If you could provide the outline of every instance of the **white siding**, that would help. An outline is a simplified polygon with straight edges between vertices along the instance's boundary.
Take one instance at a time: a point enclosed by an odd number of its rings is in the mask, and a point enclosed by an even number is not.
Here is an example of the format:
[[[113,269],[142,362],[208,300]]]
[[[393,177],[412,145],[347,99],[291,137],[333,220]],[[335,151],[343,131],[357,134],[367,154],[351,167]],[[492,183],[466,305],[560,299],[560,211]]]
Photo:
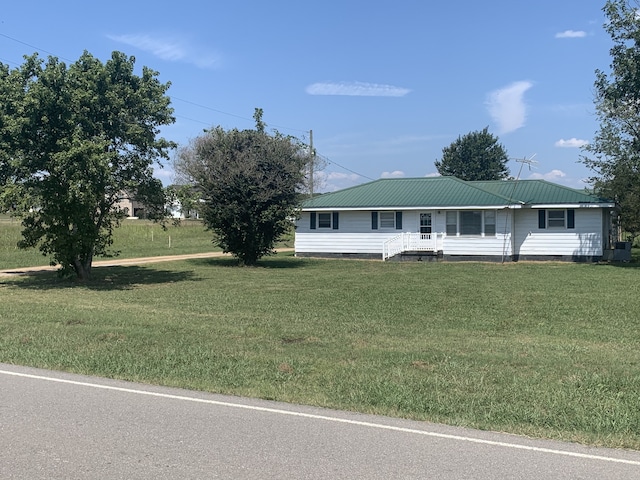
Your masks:
[[[339,216],[339,229],[318,228],[310,230],[310,212],[303,212],[300,219],[296,222],[295,245],[295,251],[301,253],[332,253],[343,254],[347,253],[358,254],[382,254],[382,246],[384,241],[399,234],[402,230],[371,230],[371,211],[340,211]]]
[[[602,208],[575,208],[575,229],[538,228],[538,209],[523,208],[512,210],[498,210],[496,218],[496,235],[484,237],[478,236],[444,236],[442,243],[443,255],[478,256],[512,256],[512,244],[515,240],[515,254],[526,256],[547,255],[578,256],[601,256],[603,252],[603,237]],[[382,246],[384,241],[397,235],[402,232],[419,232],[419,211],[404,211],[402,230],[386,229],[371,230],[371,211],[340,211],[339,216],[339,230],[320,228],[310,230],[310,212],[304,212],[296,223],[295,250],[301,253],[325,253],[382,254]],[[442,234],[446,231],[446,217],[445,210],[423,210],[432,213],[432,232]],[[514,239],[512,239],[512,226],[515,217]]]
[[[575,229],[559,228],[552,228],[538,229],[538,209],[522,209],[517,212],[515,234],[515,253],[521,255],[599,256],[603,256],[603,231],[602,208],[575,209]]]

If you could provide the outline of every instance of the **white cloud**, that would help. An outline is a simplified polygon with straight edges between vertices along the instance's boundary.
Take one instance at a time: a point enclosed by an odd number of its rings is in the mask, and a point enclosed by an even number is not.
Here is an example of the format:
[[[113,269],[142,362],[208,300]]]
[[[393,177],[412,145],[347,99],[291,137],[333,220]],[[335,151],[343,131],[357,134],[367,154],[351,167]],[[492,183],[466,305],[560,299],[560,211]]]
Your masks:
[[[533,86],[532,82],[526,81],[519,81],[500,89],[494,91],[488,94],[486,103],[489,112],[494,121],[498,124],[499,134],[508,133],[516,130],[524,126],[527,112],[527,108],[524,99],[524,94]]]
[[[534,173],[529,176],[530,179],[541,179],[546,180],[551,182],[555,182],[564,177],[566,177],[566,173],[557,169],[555,169],[543,174],[538,173]]]
[[[587,36],[587,32],[583,31],[565,30],[567,31],[557,33],[554,38],[582,38]]]
[[[405,176],[405,174],[403,171],[395,170],[397,171],[389,172],[386,171],[381,174],[380,178],[400,178]]]
[[[574,137],[566,140],[562,139],[558,140],[554,145],[561,148],[580,148],[590,143],[586,140],[582,140]]]
[[[220,58],[216,55],[209,53],[201,52],[196,48],[191,46],[183,40],[171,39],[165,39],[145,34],[126,34],[122,35],[107,35],[111,40],[131,46],[152,54],[163,60],[170,61],[181,61],[187,63],[193,64],[200,68],[212,68],[218,66],[220,62]]]
[[[431,172],[433,173],[429,173],[424,176],[426,177],[437,177],[441,176],[441,174],[437,172]]]
[[[350,173],[318,171],[315,175],[316,191],[330,192],[339,190],[362,183],[362,179],[359,175]]]
[[[327,82],[325,83],[315,83],[306,87],[306,92],[311,95],[331,95],[354,96],[398,97],[404,96],[411,91],[405,88],[389,85],[360,82]]]

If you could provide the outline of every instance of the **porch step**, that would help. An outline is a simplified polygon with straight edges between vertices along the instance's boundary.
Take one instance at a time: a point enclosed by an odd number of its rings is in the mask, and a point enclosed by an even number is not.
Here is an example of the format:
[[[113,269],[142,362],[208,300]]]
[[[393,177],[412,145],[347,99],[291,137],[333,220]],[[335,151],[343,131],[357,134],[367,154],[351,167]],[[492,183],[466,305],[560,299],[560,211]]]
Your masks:
[[[441,251],[436,252],[428,251],[405,251],[387,259],[387,261],[399,262],[416,261],[425,261],[429,262],[438,261],[443,258],[443,252]]]

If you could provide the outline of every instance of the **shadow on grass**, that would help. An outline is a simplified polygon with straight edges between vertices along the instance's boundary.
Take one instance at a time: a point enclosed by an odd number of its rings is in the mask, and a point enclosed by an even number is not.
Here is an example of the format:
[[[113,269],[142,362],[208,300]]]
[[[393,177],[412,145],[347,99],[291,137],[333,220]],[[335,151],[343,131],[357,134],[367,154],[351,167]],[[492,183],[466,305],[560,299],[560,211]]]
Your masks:
[[[12,286],[20,288],[38,290],[51,290],[73,288],[83,288],[98,291],[121,290],[128,290],[137,285],[163,284],[199,280],[192,271],[185,271],[165,270],[156,268],[139,266],[114,266],[94,268],[92,272],[92,279],[88,282],[80,282],[74,278],[60,278],[56,271],[39,272],[18,277],[14,279],[1,279],[0,285]]]
[[[630,262],[614,262],[602,263],[602,264],[611,266],[621,268],[635,269],[640,268],[640,262],[633,260]]]
[[[246,268],[290,269],[299,268],[308,266],[310,262],[305,259],[298,258],[291,256],[285,256],[282,254],[272,257],[265,257],[259,261],[254,267],[246,267],[240,264],[236,258],[228,257],[218,257],[186,260],[186,262],[197,266]]]

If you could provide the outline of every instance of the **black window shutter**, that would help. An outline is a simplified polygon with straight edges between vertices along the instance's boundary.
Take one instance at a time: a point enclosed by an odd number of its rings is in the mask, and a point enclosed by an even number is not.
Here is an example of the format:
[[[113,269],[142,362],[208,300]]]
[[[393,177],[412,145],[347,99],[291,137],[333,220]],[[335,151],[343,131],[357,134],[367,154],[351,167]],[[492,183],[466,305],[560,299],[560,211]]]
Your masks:
[[[310,212],[310,229],[316,229],[316,212]]]
[[[539,222],[538,228],[541,229],[545,229],[546,227],[546,211],[544,210],[539,210],[538,213],[538,224]]]
[[[333,216],[332,227],[335,231],[336,230],[339,228],[339,212],[333,212]]]
[[[575,227],[575,210],[573,209],[568,209],[567,212],[567,228],[570,229],[574,229]]]
[[[402,225],[402,213],[401,211],[397,211],[395,214],[396,224],[396,228],[397,230],[401,230],[403,228]]]
[[[372,212],[371,213],[371,226],[372,230],[377,230],[378,228],[378,212],[374,211]]]

